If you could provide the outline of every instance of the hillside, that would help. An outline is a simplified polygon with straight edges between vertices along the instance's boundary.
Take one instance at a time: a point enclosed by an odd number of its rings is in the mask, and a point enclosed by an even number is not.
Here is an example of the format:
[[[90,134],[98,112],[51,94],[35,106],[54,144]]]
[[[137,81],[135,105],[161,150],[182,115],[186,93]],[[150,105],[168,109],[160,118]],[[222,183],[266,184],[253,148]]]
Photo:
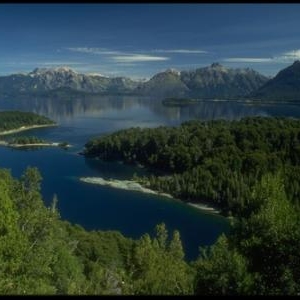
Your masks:
[[[155,75],[149,80],[139,85],[136,90],[137,94],[147,95],[161,97],[166,97],[171,95],[175,96],[183,96],[189,94],[189,89],[186,85],[181,79],[180,72],[170,69],[163,72],[159,73]]]
[[[267,82],[256,91],[253,92],[248,96],[253,99],[265,100],[284,101],[300,101],[300,60],[296,61],[290,66],[282,70],[272,79]]]
[[[203,99],[229,99],[243,97],[255,90],[267,82],[268,78],[251,69],[237,69],[227,68],[217,63],[215,63],[210,66],[190,71],[182,71],[168,70],[155,75],[148,81],[143,83],[136,89],[139,94],[150,95],[164,97],[195,97]]]
[[[197,69],[193,71],[185,71],[181,72],[181,80],[186,84],[190,91],[189,96],[207,99],[212,98],[227,99],[243,97],[253,91],[257,89],[265,83],[267,82],[268,78],[253,70],[248,68],[244,69],[239,69],[227,68],[217,63],[210,65],[212,66]]]

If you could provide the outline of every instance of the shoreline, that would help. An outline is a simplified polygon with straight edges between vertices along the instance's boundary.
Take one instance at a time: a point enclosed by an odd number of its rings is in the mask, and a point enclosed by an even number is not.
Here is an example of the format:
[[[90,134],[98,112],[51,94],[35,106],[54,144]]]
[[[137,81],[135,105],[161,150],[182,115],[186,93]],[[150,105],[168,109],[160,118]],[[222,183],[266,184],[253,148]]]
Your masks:
[[[211,207],[205,204],[195,203],[190,202],[186,202],[187,204],[200,210],[216,214],[221,214],[221,212],[215,208],[213,207]]]
[[[31,147],[41,147],[50,146],[66,148],[72,147],[69,144],[63,147],[59,145],[61,144],[57,142],[49,143],[42,143],[24,144],[9,144],[8,142],[4,141],[0,141],[0,146],[12,147],[13,148]]]
[[[163,196],[176,200],[172,195],[165,193],[160,192],[147,188],[143,187],[142,185],[135,181],[131,180],[123,180],[111,179],[107,180],[101,177],[79,177],[79,180],[86,183],[95,184],[104,186],[108,186],[121,189],[135,191]],[[215,214],[220,214],[220,211],[213,207],[209,207],[208,205],[204,204],[197,203],[187,202],[181,200],[180,201],[199,210],[210,213]]]
[[[21,132],[24,131],[37,128],[43,128],[47,127],[58,126],[58,124],[42,124],[44,125],[39,125],[23,126],[18,128],[5,131],[0,132],[0,136],[8,135]]]
[[[97,185],[108,186],[121,189],[135,191],[163,196],[170,198],[173,198],[173,196],[169,194],[156,191],[143,187],[142,185],[135,181],[131,180],[121,180],[113,179],[107,180],[101,177],[80,177],[79,180],[86,183],[97,184]]]

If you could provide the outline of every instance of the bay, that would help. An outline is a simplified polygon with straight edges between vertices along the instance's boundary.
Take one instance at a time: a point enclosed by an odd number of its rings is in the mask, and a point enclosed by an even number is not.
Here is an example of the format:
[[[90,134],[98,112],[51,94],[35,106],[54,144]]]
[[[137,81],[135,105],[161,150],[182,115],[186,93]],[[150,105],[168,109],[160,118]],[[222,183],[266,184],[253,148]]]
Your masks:
[[[59,199],[58,207],[62,218],[80,225],[89,230],[119,230],[127,237],[138,238],[146,232],[153,234],[155,225],[162,222],[166,224],[170,232],[176,229],[180,231],[187,259],[192,260],[199,255],[198,246],[211,245],[220,234],[229,230],[229,223],[225,218],[198,210],[179,201],[160,196],[131,191],[126,191],[104,186],[99,186],[80,182],[79,177],[94,176],[98,177],[122,179],[130,179],[134,173],[143,174],[147,170],[115,162],[105,162],[94,159],[86,158],[78,154],[89,139],[121,129],[136,127],[178,126],[182,122],[192,119],[208,120],[213,119],[239,119],[243,117],[256,115],[267,116],[283,116],[300,117],[300,106],[294,105],[250,105],[234,102],[205,102],[184,107],[164,107],[159,99],[133,97],[97,96],[92,97],[65,99],[44,99],[38,98],[24,99],[0,99],[0,110],[13,110],[30,111],[47,116],[59,123],[59,127],[36,129],[16,135],[34,135],[43,139],[56,142],[62,142],[66,141],[73,145],[67,151],[59,148],[23,149],[15,149],[0,147],[0,168],[10,168],[14,176],[20,176],[27,166],[33,166],[38,167],[43,177],[42,192],[46,205],[50,204],[55,193]]]

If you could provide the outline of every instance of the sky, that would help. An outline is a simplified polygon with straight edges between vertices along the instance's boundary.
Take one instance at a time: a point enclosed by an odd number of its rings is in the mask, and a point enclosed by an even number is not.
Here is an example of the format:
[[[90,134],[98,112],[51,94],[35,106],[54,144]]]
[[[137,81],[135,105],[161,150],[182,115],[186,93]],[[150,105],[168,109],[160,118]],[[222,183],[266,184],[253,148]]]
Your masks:
[[[110,77],[127,76],[136,79],[148,79],[156,73],[172,68],[179,70],[189,70],[207,66],[216,61],[227,67],[238,68],[248,67],[268,76],[274,76],[281,70],[300,58],[300,4],[228,4],[179,3],[167,4],[95,4],[4,4],[0,3],[0,75],[31,71],[36,68],[47,68],[67,66],[80,73],[95,73]]]

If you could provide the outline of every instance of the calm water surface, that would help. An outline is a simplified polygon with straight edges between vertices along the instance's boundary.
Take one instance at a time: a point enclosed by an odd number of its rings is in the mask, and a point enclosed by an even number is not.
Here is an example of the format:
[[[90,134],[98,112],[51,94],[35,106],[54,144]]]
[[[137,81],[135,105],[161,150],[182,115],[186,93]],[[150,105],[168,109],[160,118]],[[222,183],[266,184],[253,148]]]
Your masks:
[[[181,122],[191,119],[207,120],[212,119],[239,119],[245,116],[257,115],[268,116],[274,115],[300,117],[300,106],[282,105],[251,106],[238,103],[202,103],[185,107],[163,107],[159,100],[131,97],[88,97],[90,98],[65,100],[59,99],[0,99],[0,110],[14,110],[31,111],[48,116],[59,123],[59,127],[33,130],[18,135],[34,135],[50,141],[58,142],[67,141],[73,145],[71,149],[50,148],[19,150],[0,147],[0,167],[9,168],[14,176],[20,176],[28,165],[38,167],[43,177],[42,192],[47,206],[51,201],[55,193],[60,201],[58,205],[62,218],[81,225],[86,229],[113,230],[120,230],[125,236],[136,238],[147,232],[152,234],[157,223],[164,222],[170,231],[176,229],[180,231],[187,258],[194,259],[198,256],[200,246],[212,244],[222,232],[227,232],[229,228],[228,222],[222,217],[202,212],[179,201],[155,195],[117,189],[80,182],[78,178],[82,176],[99,176],[107,178],[128,179],[135,173],[142,174],[146,170],[118,163],[110,163],[92,159],[88,159],[78,154],[90,138],[115,131],[121,129],[138,126],[143,127],[155,127],[163,125],[178,126]]]

